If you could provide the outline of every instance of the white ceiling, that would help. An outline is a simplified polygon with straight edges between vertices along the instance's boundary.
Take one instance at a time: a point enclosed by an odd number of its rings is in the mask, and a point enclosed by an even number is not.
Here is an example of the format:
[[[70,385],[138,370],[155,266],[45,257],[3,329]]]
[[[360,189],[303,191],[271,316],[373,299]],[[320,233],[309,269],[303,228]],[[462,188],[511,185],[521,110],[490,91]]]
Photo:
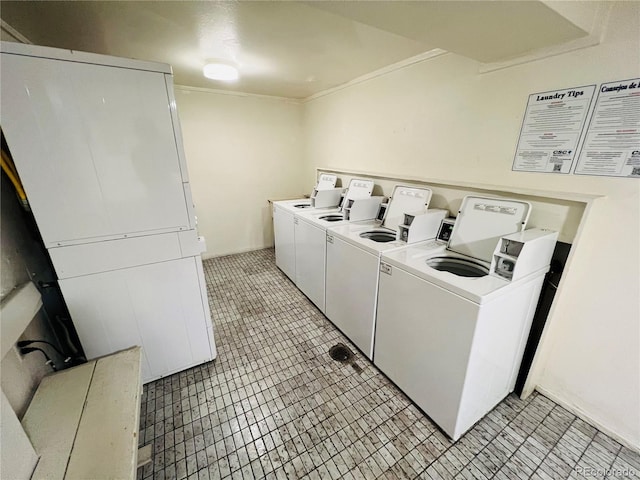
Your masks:
[[[460,54],[482,62],[503,61],[586,36],[589,32],[568,19],[564,10],[539,1],[326,1],[300,2],[258,1],[3,1],[0,13],[3,23],[3,39],[7,39],[6,31],[14,30],[36,44],[169,63],[174,67],[175,83],[196,87],[220,89],[293,98],[305,98],[386,66],[437,48]],[[241,79],[233,84],[205,79],[200,71],[207,59],[220,59],[234,62],[239,66]]]

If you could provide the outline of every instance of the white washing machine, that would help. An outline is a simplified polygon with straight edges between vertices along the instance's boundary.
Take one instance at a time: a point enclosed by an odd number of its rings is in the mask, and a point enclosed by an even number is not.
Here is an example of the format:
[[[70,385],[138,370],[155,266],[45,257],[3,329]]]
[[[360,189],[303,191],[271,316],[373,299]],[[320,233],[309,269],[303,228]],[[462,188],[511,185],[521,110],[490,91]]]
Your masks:
[[[394,252],[384,252],[381,259],[375,336],[374,363],[453,439],[457,439],[494,407],[513,389],[540,291],[557,239],[557,233],[538,229],[524,230],[531,206],[526,202],[475,197],[465,197],[448,246],[434,242],[427,242]]]
[[[302,211],[295,214],[294,223],[295,263],[295,284],[324,314],[325,310],[325,279],[326,257],[326,231],[329,226],[345,224],[351,221],[361,221],[375,218],[379,210],[384,196],[370,197],[374,187],[373,180],[352,179],[341,206],[339,210],[332,209],[319,213],[317,209]]]
[[[404,223],[404,213],[424,213],[431,198],[431,190],[424,188],[396,186],[387,206],[382,223],[375,221],[353,223],[328,229],[327,233],[325,314],[368,358],[372,358],[379,259],[381,252],[406,247],[407,243],[397,238],[398,225]],[[446,211],[442,210],[442,217],[446,216]]]
[[[294,216],[297,211],[314,209],[311,198],[294,199],[273,202],[273,208],[272,212],[273,218],[276,265],[295,283],[295,253],[294,230]],[[319,193],[328,195],[323,198],[322,207],[335,207],[340,203],[342,189],[336,189],[337,175],[323,173],[319,177],[311,196],[315,200]]]

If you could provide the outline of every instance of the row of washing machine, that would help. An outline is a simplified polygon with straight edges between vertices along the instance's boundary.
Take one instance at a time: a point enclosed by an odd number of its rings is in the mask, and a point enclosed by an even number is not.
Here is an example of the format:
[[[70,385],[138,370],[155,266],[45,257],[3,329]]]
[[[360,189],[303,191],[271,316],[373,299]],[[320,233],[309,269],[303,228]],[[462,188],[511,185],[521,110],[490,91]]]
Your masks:
[[[447,218],[447,210],[429,209],[431,190],[425,187],[396,186],[390,198],[372,197],[373,181],[354,178],[345,192],[335,187],[335,177],[324,174],[309,200],[274,202],[274,226],[277,264],[309,299],[379,368],[452,438],[457,439],[487,413],[513,389],[541,288],[557,239],[557,232],[540,229],[525,229],[531,210],[531,204],[519,200],[473,196],[464,197],[456,219]],[[322,202],[331,194],[340,196],[336,206],[330,207]]]

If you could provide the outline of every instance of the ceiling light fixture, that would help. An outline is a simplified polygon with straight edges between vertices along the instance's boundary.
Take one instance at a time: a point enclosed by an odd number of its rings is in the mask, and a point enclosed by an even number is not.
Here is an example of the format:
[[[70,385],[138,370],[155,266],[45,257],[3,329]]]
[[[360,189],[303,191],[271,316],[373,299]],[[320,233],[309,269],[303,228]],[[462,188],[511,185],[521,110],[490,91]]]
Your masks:
[[[238,80],[239,76],[238,68],[230,64],[218,61],[212,61],[203,66],[203,73],[206,78],[223,81],[233,81]]]

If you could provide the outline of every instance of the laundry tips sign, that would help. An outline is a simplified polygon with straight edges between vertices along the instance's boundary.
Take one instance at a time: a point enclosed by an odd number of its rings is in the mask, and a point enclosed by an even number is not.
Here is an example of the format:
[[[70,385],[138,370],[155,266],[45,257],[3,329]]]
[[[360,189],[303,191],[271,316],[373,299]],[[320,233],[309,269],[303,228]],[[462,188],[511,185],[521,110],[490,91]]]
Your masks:
[[[514,171],[562,173],[566,174],[570,173],[595,91],[596,85],[585,86],[562,90],[531,94],[529,98],[516,151],[513,167]]]

